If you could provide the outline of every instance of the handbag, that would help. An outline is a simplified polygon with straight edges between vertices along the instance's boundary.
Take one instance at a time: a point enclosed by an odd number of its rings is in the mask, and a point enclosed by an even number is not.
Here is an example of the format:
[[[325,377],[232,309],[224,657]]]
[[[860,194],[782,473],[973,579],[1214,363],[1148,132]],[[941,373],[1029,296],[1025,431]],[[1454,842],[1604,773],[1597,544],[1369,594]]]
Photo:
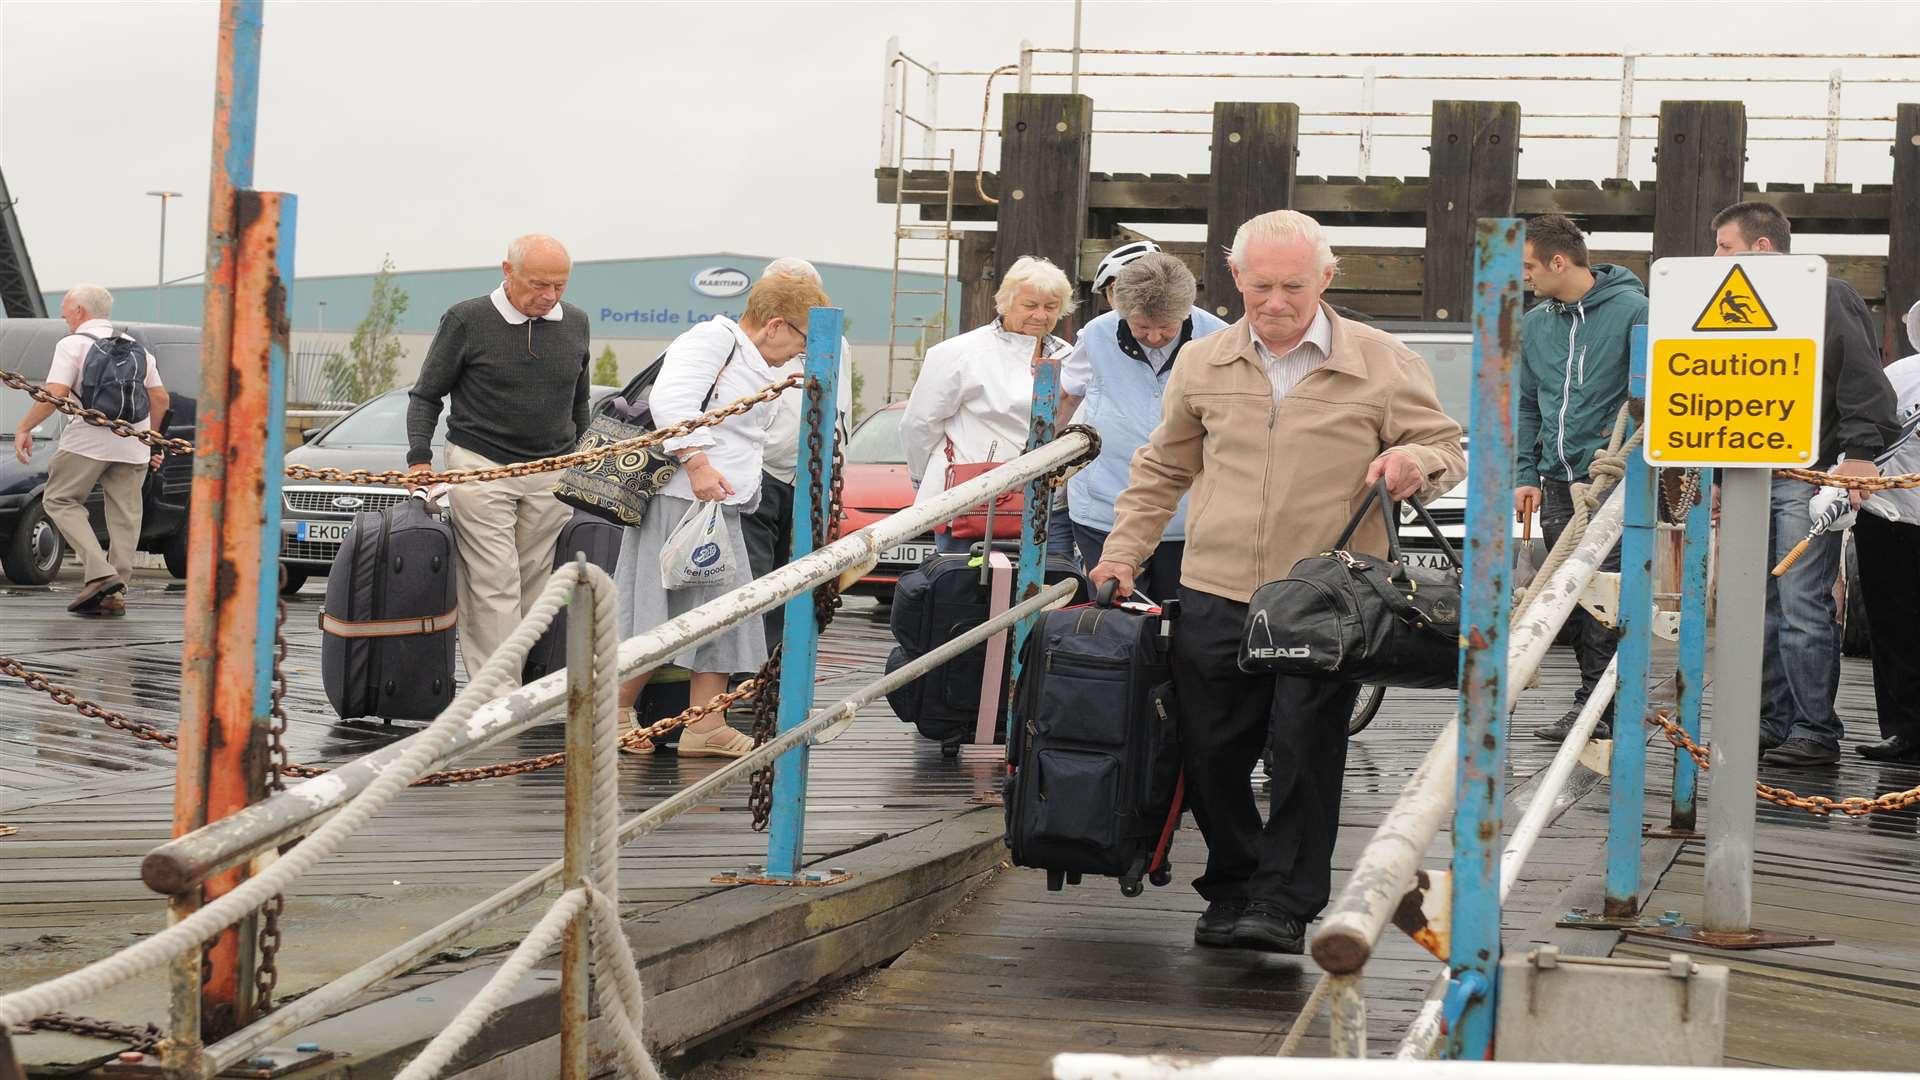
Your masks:
[[[1408,503],[1447,557],[1448,569],[1411,566],[1401,551],[1390,500],[1383,480],[1375,484],[1330,551],[1299,560],[1284,579],[1262,585],[1251,598],[1238,662],[1243,671],[1408,688],[1458,688],[1462,569],[1455,551],[1417,498]],[[1387,526],[1388,551],[1385,557],[1350,552],[1346,547],[1365,516],[1377,508]]]
[[[945,531],[955,539],[970,540],[986,539],[991,521],[992,540],[1020,539],[1025,501],[1024,489],[1018,489],[993,496],[990,503],[979,504],[944,524],[936,527],[936,531]],[[956,463],[953,443],[950,437],[946,442],[947,467],[945,491],[996,468],[1005,463],[990,460],[977,463]],[[997,442],[988,449],[990,459]]]
[[[606,455],[589,464],[571,466],[562,472],[552,491],[557,501],[619,525],[638,528],[654,498],[680,472],[680,462],[657,444]],[[589,451],[650,434],[656,427],[645,397],[662,370],[666,356],[665,352],[613,397],[604,403],[577,444],[576,451]],[[715,393],[710,389],[703,410]],[[722,374],[732,358],[731,353],[721,369]]]

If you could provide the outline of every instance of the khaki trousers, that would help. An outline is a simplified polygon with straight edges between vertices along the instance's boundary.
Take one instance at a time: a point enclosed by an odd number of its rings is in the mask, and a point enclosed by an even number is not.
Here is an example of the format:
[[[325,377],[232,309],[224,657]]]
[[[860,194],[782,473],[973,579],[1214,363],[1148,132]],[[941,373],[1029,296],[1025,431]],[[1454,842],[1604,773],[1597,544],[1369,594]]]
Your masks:
[[[51,461],[43,501],[46,514],[82,561],[83,580],[89,582],[115,575],[130,585],[133,559],[138,543],[143,511],[142,492],[147,462],[108,462],[61,450]],[[110,550],[103,550],[96,538],[85,503],[96,482],[102,487]]]
[[[473,678],[509,635],[541,592],[551,571],[554,548],[570,510],[551,495],[554,477],[548,474],[453,486],[447,496],[461,569],[458,581],[458,620],[461,648],[468,679]],[[450,469],[477,469],[499,464],[469,450],[449,444],[447,461]]]

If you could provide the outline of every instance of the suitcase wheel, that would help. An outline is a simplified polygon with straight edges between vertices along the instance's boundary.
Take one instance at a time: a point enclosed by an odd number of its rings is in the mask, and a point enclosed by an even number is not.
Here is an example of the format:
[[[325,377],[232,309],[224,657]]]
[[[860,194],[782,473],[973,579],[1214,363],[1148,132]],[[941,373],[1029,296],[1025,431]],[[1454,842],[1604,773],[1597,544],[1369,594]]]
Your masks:
[[[1061,871],[1048,869],[1047,874],[1047,891],[1061,891],[1066,875]]]
[[[1149,877],[1149,881],[1156,887],[1164,887],[1170,884],[1172,880],[1172,874],[1169,866],[1163,865],[1153,871]]]
[[[959,737],[946,740],[942,740],[941,751],[943,758],[954,759],[958,757],[962,741]]]
[[[1143,885],[1140,879],[1136,877],[1120,878],[1120,890],[1125,897],[1137,897],[1143,893]]]
[[[1072,885],[1077,886],[1081,884],[1082,880],[1082,875],[1078,872],[1067,872],[1065,876],[1066,883]]]

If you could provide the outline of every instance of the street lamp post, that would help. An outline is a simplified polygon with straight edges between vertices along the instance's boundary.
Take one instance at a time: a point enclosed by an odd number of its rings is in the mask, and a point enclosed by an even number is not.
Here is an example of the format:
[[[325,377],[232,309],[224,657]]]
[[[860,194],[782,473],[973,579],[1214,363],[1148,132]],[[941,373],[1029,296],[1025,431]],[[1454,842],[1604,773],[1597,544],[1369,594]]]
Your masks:
[[[319,300],[316,302],[317,312],[317,320],[318,324],[317,331],[320,336],[324,339],[325,327],[324,318],[327,305],[327,300]]]
[[[160,198],[159,244],[155,299],[155,322],[164,322],[163,295],[166,282],[164,268],[167,205],[169,198],[182,197],[182,193],[172,191],[158,190],[145,193]]]

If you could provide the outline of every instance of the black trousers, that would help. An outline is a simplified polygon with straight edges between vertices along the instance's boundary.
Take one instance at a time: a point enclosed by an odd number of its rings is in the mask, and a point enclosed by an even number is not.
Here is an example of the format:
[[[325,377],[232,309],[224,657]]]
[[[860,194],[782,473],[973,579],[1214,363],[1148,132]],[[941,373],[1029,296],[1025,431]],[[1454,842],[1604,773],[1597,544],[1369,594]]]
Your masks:
[[[1182,586],[1180,614],[1173,631],[1172,670],[1178,700],[1187,803],[1210,848],[1207,868],[1194,887],[1209,900],[1255,900],[1271,902],[1304,921],[1311,921],[1328,903],[1347,746],[1346,724],[1360,689],[1356,684],[1242,673],[1236,663],[1248,605]],[[1252,772],[1270,743],[1275,764],[1269,784],[1270,808],[1264,823],[1252,789]]]
[[[1583,607],[1576,606],[1567,620],[1580,673],[1580,686],[1575,696],[1576,703],[1584,703],[1614,657],[1618,646],[1618,638],[1614,630],[1604,625]],[[1556,543],[1571,520],[1574,511],[1569,482],[1545,477],[1542,482],[1543,495],[1540,519],[1542,533],[1549,549]],[[1608,555],[1600,569],[1609,572],[1620,571],[1620,553],[1617,545]],[[1610,703],[1604,718],[1610,721],[1614,713]]]
[[[1883,737],[1902,735],[1920,739],[1920,525],[1893,522],[1862,511],[1853,528],[1861,579],[1848,587],[1862,589],[1872,646],[1873,678],[1879,727]]]
[[[759,504],[752,514],[742,516],[741,524],[752,577],[758,578],[787,563],[790,559],[793,521],[793,485],[763,472]],[[784,625],[784,604],[762,614],[763,626],[769,651],[782,641]]]

